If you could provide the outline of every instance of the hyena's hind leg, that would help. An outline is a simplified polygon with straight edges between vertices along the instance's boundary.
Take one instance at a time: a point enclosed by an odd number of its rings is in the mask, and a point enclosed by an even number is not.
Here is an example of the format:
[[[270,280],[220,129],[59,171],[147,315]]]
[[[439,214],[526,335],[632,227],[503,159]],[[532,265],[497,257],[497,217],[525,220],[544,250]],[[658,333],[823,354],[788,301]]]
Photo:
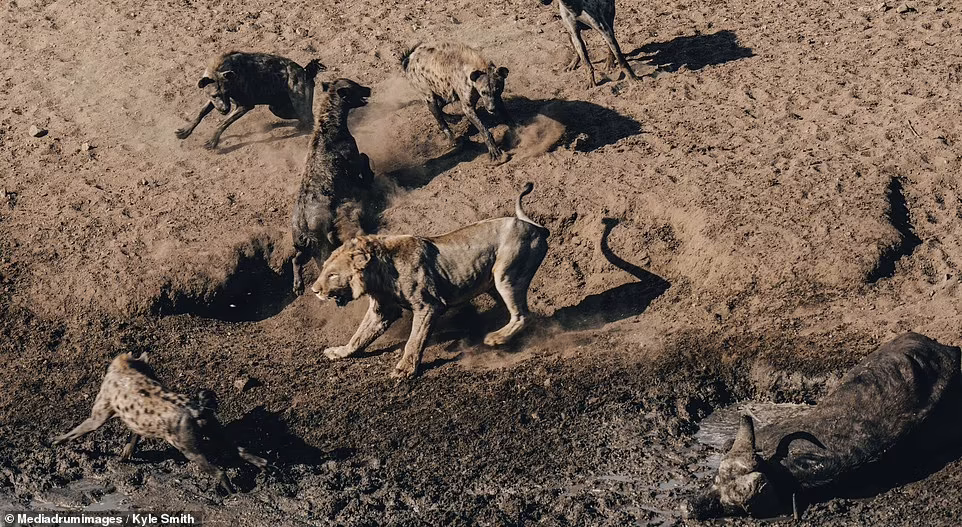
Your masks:
[[[109,418],[113,416],[114,412],[107,398],[101,391],[95,400],[90,416],[78,426],[65,434],[54,439],[53,444],[58,445],[71,440],[79,438],[95,430],[104,424]]]

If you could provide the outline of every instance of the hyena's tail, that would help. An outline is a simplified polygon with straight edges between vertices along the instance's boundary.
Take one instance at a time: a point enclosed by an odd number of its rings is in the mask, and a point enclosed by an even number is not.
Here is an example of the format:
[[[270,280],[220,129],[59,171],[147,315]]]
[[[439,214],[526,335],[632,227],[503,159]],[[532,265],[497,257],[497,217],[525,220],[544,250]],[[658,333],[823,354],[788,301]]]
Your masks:
[[[326,66],[321,63],[318,59],[313,59],[306,65],[305,70],[306,74],[309,79],[313,79],[317,74],[321,72],[326,71]]]
[[[402,53],[400,62],[403,70],[407,71],[411,54],[422,44],[419,43],[406,50]]]
[[[548,231],[545,227],[535,222],[523,211],[522,204],[522,198],[533,191],[533,185],[531,182],[527,182],[524,188],[516,200],[516,216],[517,218],[543,230]]]

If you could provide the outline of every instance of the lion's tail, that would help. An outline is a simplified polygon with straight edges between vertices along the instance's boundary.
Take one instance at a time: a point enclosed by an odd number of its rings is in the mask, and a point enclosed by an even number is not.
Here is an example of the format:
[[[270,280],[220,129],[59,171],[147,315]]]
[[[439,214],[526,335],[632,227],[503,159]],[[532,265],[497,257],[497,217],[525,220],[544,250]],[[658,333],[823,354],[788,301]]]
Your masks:
[[[518,197],[516,203],[516,217],[519,219],[542,229],[547,230],[544,226],[535,222],[523,211],[522,204],[522,198],[533,191],[533,183],[527,182],[524,188]]]

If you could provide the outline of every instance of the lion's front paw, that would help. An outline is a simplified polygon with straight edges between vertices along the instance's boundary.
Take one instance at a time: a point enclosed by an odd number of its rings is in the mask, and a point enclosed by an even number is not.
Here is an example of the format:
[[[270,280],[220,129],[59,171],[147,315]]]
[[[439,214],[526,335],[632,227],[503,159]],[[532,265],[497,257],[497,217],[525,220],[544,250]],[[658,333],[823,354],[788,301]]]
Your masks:
[[[406,358],[402,358],[395,367],[391,375],[391,377],[400,379],[411,378],[415,376],[417,372],[417,366],[411,361]]]
[[[328,359],[333,360],[337,360],[342,359],[351,355],[351,349],[347,346],[338,346],[325,349],[323,353]]]
[[[485,345],[493,347],[499,346],[504,344],[508,339],[499,332],[495,331],[486,335],[483,341]]]

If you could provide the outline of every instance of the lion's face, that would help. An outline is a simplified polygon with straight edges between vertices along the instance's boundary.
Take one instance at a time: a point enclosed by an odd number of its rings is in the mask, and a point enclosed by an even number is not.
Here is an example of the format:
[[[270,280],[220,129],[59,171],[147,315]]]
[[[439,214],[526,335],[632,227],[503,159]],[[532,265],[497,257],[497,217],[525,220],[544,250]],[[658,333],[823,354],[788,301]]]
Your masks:
[[[343,307],[353,300],[364,294],[359,274],[363,267],[358,265],[362,260],[365,264],[368,258],[365,254],[358,252],[353,243],[337,248],[324,263],[318,278],[310,288],[320,300],[334,300],[339,307]]]

